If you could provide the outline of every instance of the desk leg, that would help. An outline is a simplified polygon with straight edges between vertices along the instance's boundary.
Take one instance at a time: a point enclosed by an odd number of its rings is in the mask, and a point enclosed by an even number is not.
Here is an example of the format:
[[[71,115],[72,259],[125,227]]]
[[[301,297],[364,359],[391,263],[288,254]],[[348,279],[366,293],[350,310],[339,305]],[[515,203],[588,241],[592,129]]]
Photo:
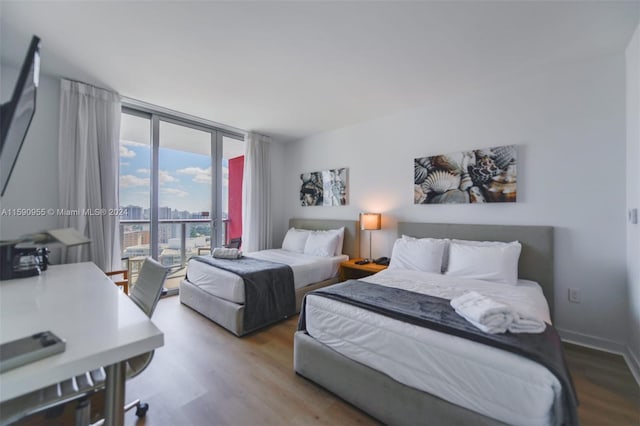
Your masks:
[[[105,422],[107,426],[124,426],[125,383],[126,361],[106,366],[105,412]]]

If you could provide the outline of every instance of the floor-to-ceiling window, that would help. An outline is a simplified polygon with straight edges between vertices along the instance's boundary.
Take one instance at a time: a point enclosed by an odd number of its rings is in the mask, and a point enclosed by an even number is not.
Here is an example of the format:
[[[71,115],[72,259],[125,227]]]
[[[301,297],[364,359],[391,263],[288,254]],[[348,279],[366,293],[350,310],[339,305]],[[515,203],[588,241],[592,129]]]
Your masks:
[[[142,114],[123,113],[121,119],[119,181],[119,201],[125,212],[121,217],[120,229],[121,237],[122,258],[133,259],[131,266],[137,269],[139,265],[134,259],[143,259],[151,254],[150,216],[151,210],[151,179],[150,175],[152,156],[151,129],[151,120],[149,116]]]
[[[145,256],[151,256],[173,269],[172,277],[178,278],[184,275],[184,267],[188,258],[211,248],[228,243],[231,238],[242,238],[242,178],[244,163],[244,143],[242,134],[227,131],[204,123],[147,110],[127,108],[123,109],[121,124],[120,163],[120,204],[125,213],[121,218],[122,257],[128,259],[134,282],[137,269]],[[177,286],[178,280],[169,280],[168,287]]]
[[[213,213],[216,209],[212,203],[213,184],[212,161],[212,145],[215,145],[214,135],[206,129],[194,128],[171,122],[160,120],[159,124],[158,177],[159,188],[158,195],[158,258],[162,264],[169,266],[185,265],[186,258],[196,254],[198,249],[211,247]]]

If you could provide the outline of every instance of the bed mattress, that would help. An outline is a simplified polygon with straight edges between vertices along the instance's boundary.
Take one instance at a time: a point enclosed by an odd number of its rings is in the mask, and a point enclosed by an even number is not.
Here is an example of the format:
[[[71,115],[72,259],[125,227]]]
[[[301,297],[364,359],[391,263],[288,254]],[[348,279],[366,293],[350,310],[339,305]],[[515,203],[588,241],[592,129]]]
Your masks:
[[[306,325],[309,335],[347,357],[384,373],[403,384],[439,397],[453,403],[509,424],[528,425],[552,425],[559,418],[561,386],[556,377],[544,367],[526,358],[479,343],[409,324],[340,302],[310,294],[307,298],[306,313]],[[517,286],[451,277],[414,271],[388,269],[363,280],[369,282],[450,299],[470,290],[474,290],[515,307],[550,323],[549,309],[539,284],[521,279]]]
[[[256,252],[246,253],[245,256],[289,265],[293,271],[295,290],[313,283],[319,282],[336,276],[341,262],[348,260],[348,256],[344,255],[328,257],[312,256],[280,249],[273,249]],[[206,292],[234,303],[243,304],[245,300],[243,278],[230,272],[222,270],[201,262],[191,260],[188,262],[187,277],[188,281],[199,287]]]

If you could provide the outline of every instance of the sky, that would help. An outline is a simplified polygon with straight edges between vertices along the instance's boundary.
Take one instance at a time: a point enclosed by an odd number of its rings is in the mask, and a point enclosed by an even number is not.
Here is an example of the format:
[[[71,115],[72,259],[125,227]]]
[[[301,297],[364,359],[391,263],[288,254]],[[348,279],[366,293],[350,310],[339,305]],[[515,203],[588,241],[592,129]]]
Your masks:
[[[211,160],[209,156],[165,148],[161,148],[159,156],[159,181],[160,187],[159,206],[192,212],[211,211]],[[134,205],[149,208],[150,202],[150,184],[151,150],[150,145],[121,140],[120,149],[120,206]],[[228,173],[227,160],[223,158],[223,211],[227,211],[228,199]]]

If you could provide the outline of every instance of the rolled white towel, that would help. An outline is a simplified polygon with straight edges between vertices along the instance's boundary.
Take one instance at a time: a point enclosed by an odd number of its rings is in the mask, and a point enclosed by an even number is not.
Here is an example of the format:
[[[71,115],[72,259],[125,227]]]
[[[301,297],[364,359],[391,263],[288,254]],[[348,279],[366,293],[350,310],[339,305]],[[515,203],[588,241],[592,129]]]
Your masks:
[[[546,324],[544,321],[534,317],[530,315],[524,314],[520,312],[515,312],[514,321],[509,325],[508,330],[512,333],[542,333],[546,328]]]
[[[239,249],[235,248],[229,248],[219,247],[213,249],[212,255],[214,258],[229,259],[238,259],[242,257],[242,253]]]
[[[515,313],[509,305],[503,304],[496,301],[475,291],[471,291],[451,300],[450,303],[456,312],[476,327],[487,333],[493,334],[506,332],[514,319]]]

